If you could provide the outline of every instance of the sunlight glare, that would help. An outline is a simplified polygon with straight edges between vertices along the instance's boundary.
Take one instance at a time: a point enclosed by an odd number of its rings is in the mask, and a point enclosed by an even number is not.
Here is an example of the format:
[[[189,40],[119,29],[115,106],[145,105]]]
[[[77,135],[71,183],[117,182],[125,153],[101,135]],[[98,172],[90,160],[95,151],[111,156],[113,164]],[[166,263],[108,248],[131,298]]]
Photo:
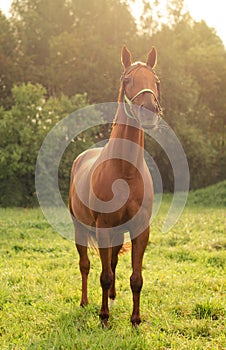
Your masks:
[[[209,1],[203,0],[184,0],[184,6],[185,12],[188,11],[191,15],[194,20],[199,21],[204,20],[208,26],[215,28],[216,31],[223,41],[226,47],[226,37],[225,16],[224,1],[220,0]],[[143,12],[143,4],[142,0],[131,1],[131,13],[135,18],[137,23],[139,23],[139,19]],[[164,11],[166,14],[166,6],[167,0],[160,0],[160,4],[159,8],[161,9],[162,19],[165,23],[166,17],[164,20]],[[155,1],[150,1],[151,4]]]

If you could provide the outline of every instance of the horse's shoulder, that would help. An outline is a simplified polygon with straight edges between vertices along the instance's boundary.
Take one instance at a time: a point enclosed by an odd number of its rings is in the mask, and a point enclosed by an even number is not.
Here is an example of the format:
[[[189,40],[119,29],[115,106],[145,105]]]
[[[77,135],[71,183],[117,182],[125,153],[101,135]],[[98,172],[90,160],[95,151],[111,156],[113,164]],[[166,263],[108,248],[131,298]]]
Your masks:
[[[89,149],[81,153],[74,161],[72,167],[72,171],[84,164],[86,162],[91,161],[95,161],[96,159],[99,155],[101,151],[101,148],[92,148],[94,149]]]

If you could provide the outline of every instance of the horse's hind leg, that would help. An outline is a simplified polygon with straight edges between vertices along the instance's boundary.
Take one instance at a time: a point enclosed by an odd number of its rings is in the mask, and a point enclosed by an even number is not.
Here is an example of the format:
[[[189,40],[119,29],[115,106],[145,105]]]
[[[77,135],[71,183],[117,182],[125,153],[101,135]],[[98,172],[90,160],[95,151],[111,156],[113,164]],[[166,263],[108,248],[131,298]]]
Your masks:
[[[139,325],[141,321],[140,312],[140,294],[142,287],[143,283],[142,272],[142,263],[144,252],[148,242],[149,234],[149,226],[145,231],[134,239],[132,241],[132,267],[133,271],[131,276],[130,279],[130,284],[133,295],[133,310],[131,318],[131,322],[133,326],[135,326]]]
[[[108,324],[109,315],[108,300],[108,296],[109,290],[112,284],[113,279],[113,275],[111,265],[112,250],[110,234],[108,229],[103,228],[104,224],[100,221],[97,221],[97,227],[96,234],[99,250],[101,260],[102,268],[100,279],[102,290],[102,303],[99,315],[101,321],[103,326],[107,326]]]
[[[87,284],[88,276],[90,268],[90,262],[88,258],[87,249],[87,247],[76,244],[77,249],[79,254],[80,259],[79,264],[81,274],[82,278],[82,295],[80,305],[83,307],[88,304],[87,288]]]
[[[88,242],[88,232],[83,226],[76,222],[75,227],[75,239],[76,247],[78,251],[79,255],[79,265],[82,278],[82,295],[80,305],[83,307],[88,304],[87,288],[87,284],[88,276],[90,268],[90,263],[87,252]]]

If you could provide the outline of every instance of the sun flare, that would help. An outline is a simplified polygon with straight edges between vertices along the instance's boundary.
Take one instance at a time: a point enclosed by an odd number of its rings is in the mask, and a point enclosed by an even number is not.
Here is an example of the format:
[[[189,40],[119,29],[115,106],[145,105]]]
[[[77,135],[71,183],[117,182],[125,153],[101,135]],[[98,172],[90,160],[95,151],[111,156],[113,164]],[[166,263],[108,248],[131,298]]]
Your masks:
[[[216,32],[221,37],[226,47],[226,35],[225,18],[225,14],[224,5],[222,0],[214,0],[214,7],[212,2],[208,2],[204,0],[184,0],[184,8],[185,12],[189,12],[194,19],[194,20],[199,21],[204,20],[208,26],[215,28]],[[131,12],[138,24],[140,17],[143,13],[144,6],[142,0],[131,1]],[[167,13],[166,8],[168,0],[159,0],[159,10],[161,11],[162,21],[166,23],[167,18],[163,15]],[[151,4],[155,1],[150,1]]]

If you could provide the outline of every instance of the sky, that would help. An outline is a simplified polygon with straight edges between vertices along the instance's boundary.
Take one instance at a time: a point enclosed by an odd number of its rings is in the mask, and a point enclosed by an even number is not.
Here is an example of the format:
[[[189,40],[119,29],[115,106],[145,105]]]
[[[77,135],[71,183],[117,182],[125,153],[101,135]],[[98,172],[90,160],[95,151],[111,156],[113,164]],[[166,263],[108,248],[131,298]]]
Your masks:
[[[193,18],[197,21],[203,20],[211,27],[215,28],[216,32],[221,38],[226,48],[226,30],[225,7],[225,0],[184,0],[184,5],[185,3],[186,8],[190,13]],[[6,15],[9,14],[9,10],[12,0],[0,0],[0,8]],[[136,0],[133,6],[133,11],[134,15],[141,14],[141,0]],[[163,4],[166,0],[162,0]]]
[[[194,20],[199,21],[204,20],[209,27],[215,28],[217,35],[221,38],[226,48],[226,28],[225,5],[225,0],[184,0],[185,9],[189,12]],[[134,16],[141,15],[142,11],[142,0],[136,0],[133,6],[133,12]],[[164,7],[166,0],[160,0]]]

